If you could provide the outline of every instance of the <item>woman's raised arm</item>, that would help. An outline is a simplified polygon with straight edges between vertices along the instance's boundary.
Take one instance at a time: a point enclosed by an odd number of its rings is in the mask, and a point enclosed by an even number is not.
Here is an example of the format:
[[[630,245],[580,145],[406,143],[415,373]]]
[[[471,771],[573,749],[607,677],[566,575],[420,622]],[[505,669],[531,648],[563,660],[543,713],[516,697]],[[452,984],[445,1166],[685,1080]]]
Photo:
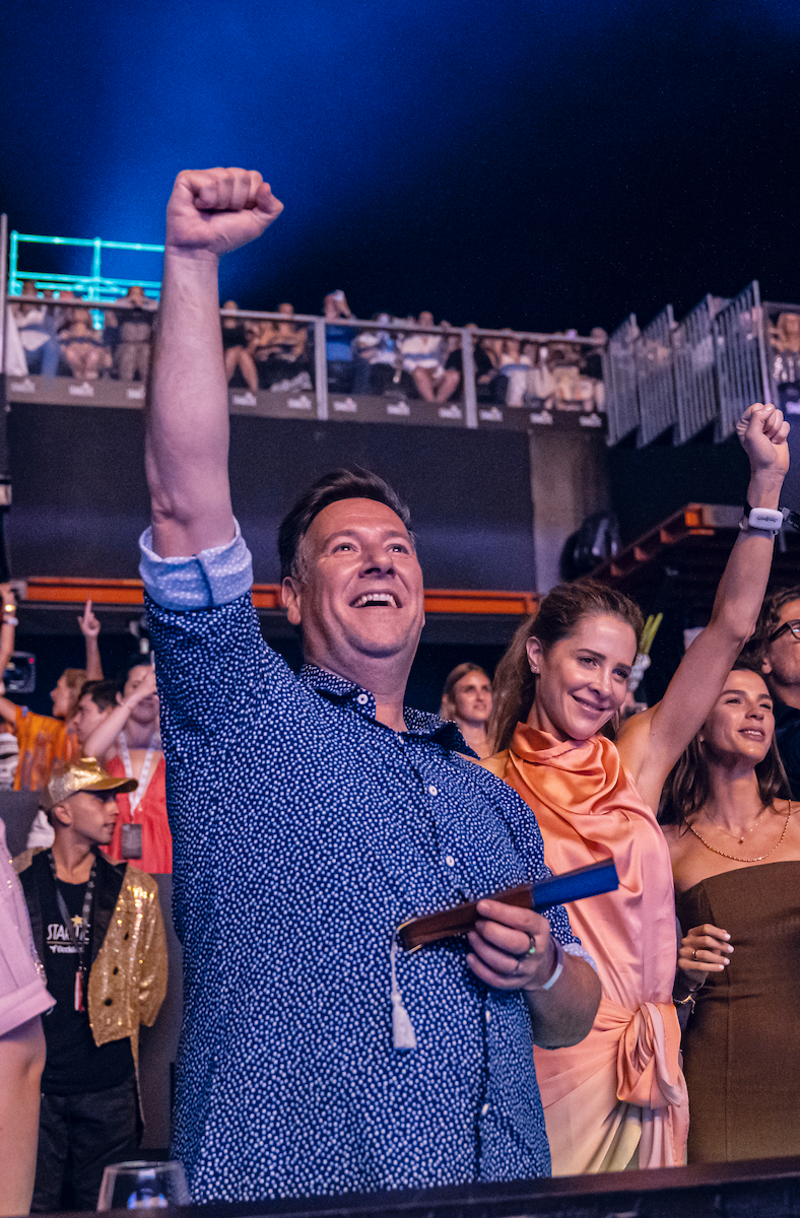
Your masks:
[[[717,591],[709,624],[689,647],[661,702],[643,714],[629,719],[618,739],[619,754],[644,799],[656,809],[664,781],[677,760],[704,723],[743,644],[752,634],[764,596],[771,567],[774,538],[766,532],[742,531],[736,540]],[[770,405],[756,404],[749,408],[738,425],[739,438],[749,458],[751,475],[746,499],[751,508],[777,508],[789,461],[787,437],[789,428],[781,412]]]

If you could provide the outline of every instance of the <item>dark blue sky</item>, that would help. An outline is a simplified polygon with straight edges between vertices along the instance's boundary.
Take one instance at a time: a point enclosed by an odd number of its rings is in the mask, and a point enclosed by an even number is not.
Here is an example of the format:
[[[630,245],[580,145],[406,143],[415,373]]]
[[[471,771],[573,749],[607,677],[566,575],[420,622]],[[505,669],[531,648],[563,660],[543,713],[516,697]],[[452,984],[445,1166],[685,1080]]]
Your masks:
[[[35,0],[5,12],[0,205],[19,231],[146,241],[161,240],[163,208],[173,177],[181,167],[239,163],[262,170],[287,208],[260,248],[233,255],[225,269],[224,289],[249,306],[271,307],[287,298],[301,310],[318,311],[323,293],[342,286],[357,314],[431,310],[451,321],[538,328],[613,326],[633,309],[643,324],[669,300],[679,316],[709,290],[730,295],[757,276],[768,299],[800,299],[797,171],[800,164],[800,5],[794,0],[526,0],[275,0],[258,6],[238,0],[48,3]]]

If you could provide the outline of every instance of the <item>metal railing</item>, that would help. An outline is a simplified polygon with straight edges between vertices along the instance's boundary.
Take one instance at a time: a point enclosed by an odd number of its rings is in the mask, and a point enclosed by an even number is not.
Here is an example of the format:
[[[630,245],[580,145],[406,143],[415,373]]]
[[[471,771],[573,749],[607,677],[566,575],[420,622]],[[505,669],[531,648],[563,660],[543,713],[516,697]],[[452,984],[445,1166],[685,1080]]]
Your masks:
[[[157,299],[160,291],[160,281],[102,276],[102,254],[104,250],[121,250],[140,253],[163,253],[165,246],[159,245],[103,240],[99,238],[83,239],[24,234],[12,230],[10,235],[8,265],[8,292],[13,295],[19,295],[24,281],[33,281],[39,290],[68,290],[89,294],[95,301],[110,300],[123,294],[129,287],[140,286],[150,298]],[[87,275],[57,273],[32,270],[21,270],[19,266],[19,247],[21,243],[43,246],[88,248],[92,250],[91,272]]]
[[[613,445],[624,439],[639,426],[640,416],[637,365],[637,345],[640,335],[635,314],[631,314],[611,335],[603,359],[603,377],[606,388],[606,406],[608,414],[608,444]],[[613,407],[609,409],[609,402],[613,402]]]
[[[677,421],[678,414],[672,358],[672,335],[675,325],[672,306],[668,305],[642,332],[640,341],[636,345],[636,370],[640,411],[640,420],[636,444],[640,447],[653,441]]]
[[[633,314],[611,335],[604,359],[604,377],[607,392],[608,444],[617,444],[635,431],[637,446],[647,445],[672,428],[673,444],[685,443],[713,423],[715,440],[720,443],[734,432],[738,418],[753,401],[777,400],[770,360],[768,312],[786,311],[800,313],[800,306],[780,306],[762,302],[758,280],[751,283],[732,300],[708,295],[677,325],[669,305],[640,333]]]

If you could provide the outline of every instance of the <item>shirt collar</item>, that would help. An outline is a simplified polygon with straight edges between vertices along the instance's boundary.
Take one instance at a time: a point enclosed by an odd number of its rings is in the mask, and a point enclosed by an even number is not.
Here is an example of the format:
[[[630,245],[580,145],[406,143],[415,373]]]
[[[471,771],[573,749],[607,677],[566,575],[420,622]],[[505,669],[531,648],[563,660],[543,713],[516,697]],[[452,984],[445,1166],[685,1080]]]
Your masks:
[[[371,719],[375,718],[376,706],[373,694],[368,690],[330,671],[311,664],[303,664],[299,674],[299,680],[329,700],[343,705],[350,704],[355,711]],[[404,705],[404,716],[408,735],[425,736],[447,748],[472,756],[476,756],[468,746],[455,723],[443,720],[437,715],[421,711]]]

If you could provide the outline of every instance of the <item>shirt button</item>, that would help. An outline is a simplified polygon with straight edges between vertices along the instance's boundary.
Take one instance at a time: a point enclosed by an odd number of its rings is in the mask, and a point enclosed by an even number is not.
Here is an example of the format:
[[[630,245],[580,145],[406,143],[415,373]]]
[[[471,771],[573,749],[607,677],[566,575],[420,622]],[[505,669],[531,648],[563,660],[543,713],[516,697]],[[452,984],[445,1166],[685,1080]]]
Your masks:
[[[428,790],[429,795],[434,796],[438,795],[438,788],[434,785],[429,785]]]
[[[486,1103],[481,1107],[480,1114],[482,1116],[486,1116],[490,1109],[490,1103]]]
[[[445,861],[447,865],[451,868],[455,866],[455,858],[449,854],[445,856]]]
[[[488,1025],[491,1021],[492,1015],[491,1017],[491,1012],[487,1010],[485,1013],[485,1020]]]
[[[367,704],[369,699],[367,694],[362,693],[357,696],[356,702],[363,706]]]

